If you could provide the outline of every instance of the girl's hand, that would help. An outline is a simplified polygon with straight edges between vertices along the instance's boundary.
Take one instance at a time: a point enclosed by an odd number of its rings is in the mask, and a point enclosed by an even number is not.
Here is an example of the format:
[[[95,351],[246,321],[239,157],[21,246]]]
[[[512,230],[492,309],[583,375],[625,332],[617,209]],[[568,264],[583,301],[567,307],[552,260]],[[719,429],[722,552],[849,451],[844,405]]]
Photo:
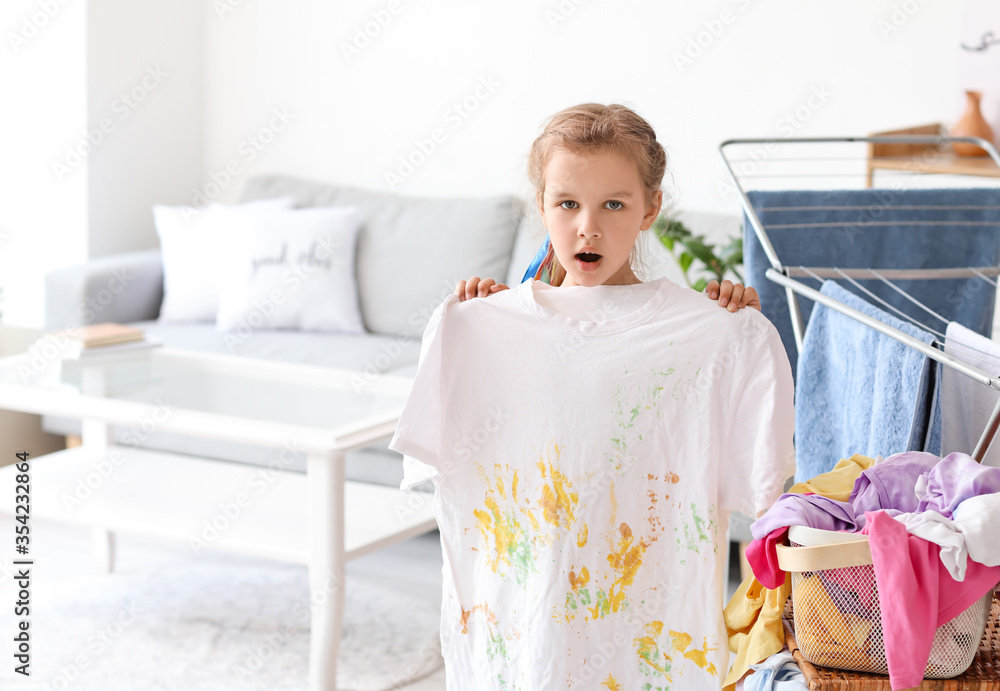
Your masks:
[[[711,299],[719,301],[720,306],[728,307],[729,311],[734,312],[745,307],[751,307],[761,311],[761,306],[759,296],[753,287],[745,286],[741,283],[734,284],[728,279],[721,284],[716,280],[709,281],[704,293]]]
[[[482,280],[478,277],[473,277],[467,280],[459,281],[456,288],[455,293],[462,301],[476,297],[485,297],[500,291],[510,289],[507,285],[497,283],[494,279],[487,278]]]

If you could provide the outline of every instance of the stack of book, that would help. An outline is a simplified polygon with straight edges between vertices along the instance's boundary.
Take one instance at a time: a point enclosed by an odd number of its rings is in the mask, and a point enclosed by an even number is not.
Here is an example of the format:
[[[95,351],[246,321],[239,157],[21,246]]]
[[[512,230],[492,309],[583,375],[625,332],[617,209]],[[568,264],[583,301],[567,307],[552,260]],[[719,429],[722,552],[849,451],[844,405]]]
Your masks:
[[[162,342],[146,338],[142,329],[115,323],[102,323],[73,329],[53,332],[46,335],[45,339],[59,348],[59,357],[63,360],[75,360],[86,361],[109,358],[128,357],[147,354],[152,349],[162,345]]]

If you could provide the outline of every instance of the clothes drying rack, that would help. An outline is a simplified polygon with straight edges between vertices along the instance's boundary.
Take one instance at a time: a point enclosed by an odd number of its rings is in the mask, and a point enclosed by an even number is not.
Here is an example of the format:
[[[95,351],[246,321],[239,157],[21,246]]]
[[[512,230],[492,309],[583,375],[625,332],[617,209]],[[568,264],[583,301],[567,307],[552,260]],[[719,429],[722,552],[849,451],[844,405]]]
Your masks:
[[[1000,157],[991,142],[975,137],[952,137],[941,135],[883,135],[863,137],[771,138],[729,139],[719,144],[719,152],[746,215],[756,234],[771,265],[765,274],[769,280],[785,288],[796,348],[801,351],[805,328],[802,312],[796,296],[803,296],[858,321],[955,370],[995,390],[1000,391],[1000,378],[960,360],[893,327],[856,310],[802,282],[800,278],[829,279],[879,279],[921,307],[929,310],[893,284],[892,280],[927,280],[977,277],[993,283],[1000,272],[997,266],[962,267],[942,269],[852,269],[828,266],[792,266],[783,264],[768,236],[767,232],[746,192],[762,180],[820,181],[834,179],[841,185],[842,178],[857,175],[862,182],[867,172],[858,164],[862,157],[814,155],[775,156],[775,150],[792,148],[793,154],[822,150],[825,154],[832,145],[840,145],[839,150],[860,144],[867,145],[866,156],[872,156],[873,145],[920,145],[943,152],[952,142],[969,142],[982,147],[999,167]],[[981,463],[1000,429],[1000,399],[999,399],[971,456]],[[916,161],[911,170],[898,174],[914,181],[928,174]],[[785,162],[801,168],[791,173],[783,172]],[[734,150],[750,152],[749,158],[734,158]],[[846,164],[846,172],[824,169],[825,165],[834,168]],[[766,172],[766,168],[778,168],[778,173]],[[829,184],[813,189],[829,189]],[[770,189],[790,189],[786,186]]]

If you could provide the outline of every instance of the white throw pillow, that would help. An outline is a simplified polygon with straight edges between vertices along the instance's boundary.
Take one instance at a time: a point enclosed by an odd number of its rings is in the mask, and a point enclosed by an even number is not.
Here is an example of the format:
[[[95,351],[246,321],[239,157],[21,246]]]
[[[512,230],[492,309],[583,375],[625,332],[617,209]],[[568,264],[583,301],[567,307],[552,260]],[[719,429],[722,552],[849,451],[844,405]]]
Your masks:
[[[214,321],[219,307],[220,281],[218,268],[230,232],[243,221],[257,214],[292,208],[295,200],[291,195],[236,205],[211,203],[203,207],[153,205],[154,222],[160,241],[164,273],[164,296],[158,321],[165,323]]]
[[[234,242],[227,250],[216,326],[217,330],[247,332],[257,329],[288,329],[348,333],[364,333],[355,275],[355,250],[361,219],[356,207],[318,207],[281,211],[259,215],[234,236]]]

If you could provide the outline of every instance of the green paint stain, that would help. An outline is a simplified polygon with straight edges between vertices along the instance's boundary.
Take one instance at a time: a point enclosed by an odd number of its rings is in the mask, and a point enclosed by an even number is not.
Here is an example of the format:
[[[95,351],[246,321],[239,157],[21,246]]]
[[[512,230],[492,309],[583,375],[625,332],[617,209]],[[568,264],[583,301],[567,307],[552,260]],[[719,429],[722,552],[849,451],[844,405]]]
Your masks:
[[[514,578],[517,583],[523,585],[530,574],[537,573],[535,562],[535,555],[532,549],[530,536],[513,511],[509,511],[502,519],[494,510],[494,520],[497,525],[506,528],[514,537],[507,549],[504,556],[514,569]],[[507,573],[500,573],[505,580],[509,580]]]
[[[705,533],[704,526],[705,522],[704,519],[697,515],[695,503],[691,502],[691,508],[692,516],[699,540],[708,542],[709,536]]]
[[[508,652],[506,648],[505,642],[499,633],[491,632],[487,646],[487,652],[491,660],[498,656],[507,661]]]
[[[664,371],[650,370],[649,381],[645,383],[645,387],[635,400],[625,402],[625,387],[621,384],[615,389],[614,398],[613,415],[618,432],[610,438],[614,451],[606,456],[606,460],[621,474],[623,467],[630,467],[635,461],[633,447],[643,441],[643,434],[639,432],[641,419],[651,410],[658,419],[661,415],[660,404],[665,388],[662,379],[675,373],[672,367]],[[629,371],[626,367],[624,374],[628,375]]]
[[[610,604],[606,592],[600,588],[597,592],[596,601],[594,606],[597,612],[597,618],[602,618],[610,613]]]
[[[680,527],[675,526],[674,530],[677,537],[676,544],[679,552],[685,548],[698,554],[701,543],[713,544],[713,551],[717,551],[718,547],[714,542],[707,529],[717,532],[717,523],[714,516],[715,510],[713,504],[708,511],[709,519],[707,520],[699,515],[695,503],[690,503],[691,519],[690,523],[682,517]],[[683,541],[679,534],[683,530]]]

